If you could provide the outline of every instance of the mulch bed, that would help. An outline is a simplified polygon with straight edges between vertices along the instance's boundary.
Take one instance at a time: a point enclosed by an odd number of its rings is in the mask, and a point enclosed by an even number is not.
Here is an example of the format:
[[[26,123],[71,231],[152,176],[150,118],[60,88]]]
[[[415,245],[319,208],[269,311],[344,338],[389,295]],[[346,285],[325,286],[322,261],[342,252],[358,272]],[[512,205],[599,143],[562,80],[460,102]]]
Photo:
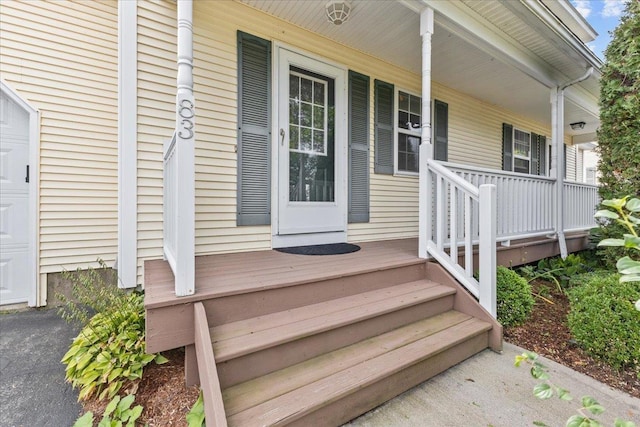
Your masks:
[[[557,290],[554,285],[543,281],[533,283],[534,292],[539,292],[554,303],[550,304],[537,297],[531,316],[524,325],[517,327],[504,328],[504,340],[539,354],[589,376],[611,387],[625,392],[640,399],[640,380],[633,370],[629,369],[618,372],[607,365],[591,357],[573,341],[566,323],[567,314],[569,310],[569,302],[566,296]]]

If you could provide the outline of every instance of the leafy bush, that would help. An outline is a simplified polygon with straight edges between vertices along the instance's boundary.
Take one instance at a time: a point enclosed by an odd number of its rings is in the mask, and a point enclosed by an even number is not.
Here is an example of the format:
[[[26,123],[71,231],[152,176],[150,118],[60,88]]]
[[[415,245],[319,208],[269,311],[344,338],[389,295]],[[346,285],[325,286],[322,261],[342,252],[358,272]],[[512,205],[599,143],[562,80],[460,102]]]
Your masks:
[[[624,367],[635,367],[640,375],[640,316],[640,312],[634,309],[634,301],[640,299],[640,287],[632,282],[619,282],[620,274],[602,273],[579,275],[571,281],[576,286],[569,291],[570,309],[568,316],[568,325],[574,338],[588,353],[604,361],[616,369]]]
[[[72,293],[74,300],[63,298],[67,304],[59,310],[64,319],[80,323],[84,326],[62,359],[62,363],[66,365],[66,379],[75,387],[79,388],[79,400],[88,399],[95,395],[100,399],[113,398],[126,381],[135,381],[142,377],[143,367],[152,361],[163,363],[168,360],[161,355],[145,354],[145,316],[143,295],[135,292],[129,293],[110,284],[108,278],[111,272],[100,259],[101,268],[64,273],[66,277],[73,282]]]
[[[638,135],[640,135],[640,88],[640,49],[640,1],[628,1],[618,27],[613,31],[611,41],[605,51],[605,62],[601,70],[600,87],[600,126],[598,132],[598,151],[601,159],[598,163],[601,186],[599,190],[602,200],[609,199],[622,194],[636,196],[640,195],[640,145]]]
[[[531,287],[528,282],[514,271],[498,265],[496,274],[497,282],[497,317],[499,322],[504,326],[516,326],[522,324],[529,315],[534,304]]]
[[[590,241],[597,245],[601,241],[612,238],[617,238],[627,232],[627,230],[623,225],[609,221],[605,221],[600,218],[596,218],[599,226],[591,229],[589,237]],[[615,271],[617,260],[623,257],[631,255],[631,249],[623,247],[601,246],[597,246],[596,251],[605,269]]]
[[[135,399],[135,395],[131,394],[121,399],[120,396],[115,396],[106,407],[101,420],[97,427],[107,427],[118,426],[135,427],[135,423],[142,413],[143,408],[140,404],[132,408],[131,407]],[[73,427],[92,427],[94,422],[94,414],[90,411],[81,416],[74,424]]]
[[[546,258],[539,261],[535,267],[530,265],[520,268],[520,273],[530,281],[536,279],[543,279],[555,283],[559,290],[569,287],[569,279],[577,274],[593,271],[598,265],[592,260],[587,261],[581,254],[570,254],[564,259],[557,257]]]
[[[128,293],[116,287],[117,277],[114,270],[110,269],[103,260],[98,259],[99,268],[90,268],[86,270],[64,271],[61,276],[72,284],[71,294],[73,298],[68,298],[62,294],[55,295],[64,305],[60,307],[59,313],[66,321],[85,326],[94,314],[113,311],[114,307],[119,307],[127,303]]]

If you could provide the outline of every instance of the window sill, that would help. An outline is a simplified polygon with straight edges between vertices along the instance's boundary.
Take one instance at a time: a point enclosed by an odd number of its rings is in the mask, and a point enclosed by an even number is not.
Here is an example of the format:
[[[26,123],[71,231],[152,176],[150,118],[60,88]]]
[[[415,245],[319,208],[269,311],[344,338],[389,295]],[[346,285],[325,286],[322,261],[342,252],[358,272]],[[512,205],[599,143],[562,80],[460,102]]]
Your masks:
[[[395,177],[409,177],[418,178],[419,176],[419,172],[401,171],[396,170],[393,175]]]

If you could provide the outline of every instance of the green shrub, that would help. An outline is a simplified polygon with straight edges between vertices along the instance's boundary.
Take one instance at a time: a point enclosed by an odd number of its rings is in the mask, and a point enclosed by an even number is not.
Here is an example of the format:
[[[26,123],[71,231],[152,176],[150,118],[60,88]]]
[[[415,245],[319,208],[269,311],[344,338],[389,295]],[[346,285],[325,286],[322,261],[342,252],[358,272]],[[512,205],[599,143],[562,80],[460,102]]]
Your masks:
[[[535,265],[528,265],[520,268],[519,273],[529,281],[536,279],[543,279],[555,283],[559,291],[561,291],[569,286],[569,279],[577,274],[593,271],[594,268],[598,268],[597,262],[593,260],[591,255],[585,250],[583,254],[570,254],[564,259],[557,257],[546,258],[541,260]]]
[[[522,324],[529,315],[534,304],[531,287],[528,282],[514,271],[498,265],[497,270],[497,317],[499,322],[504,326],[516,326]]]
[[[117,277],[115,271],[109,268],[103,260],[98,259],[99,268],[78,269],[74,271],[63,271],[62,276],[72,284],[70,298],[60,293],[55,296],[64,304],[58,311],[62,318],[69,322],[75,323],[82,327],[86,325],[94,314],[109,312],[115,307],[119,307],[127,303],[129,293],[117,287]]]
[[[66,365],[66,380],[79,389],[79,400],[88,399],[95,395],[100,399],[113,398],[126,381],[134,381],[142,377],[143,367],[152,361],[163,363],[167,361],[163,356],[145,353],[145,316],[143,295],[136,292],[128,292],[118,288],[114,283],[117,278],[102,260],[97,260],[101,268],[64,272],[64,277],[72,282],[72,298],[58,296],[66,304],[58,310],[66,321],[80,323],[82,329],[62,359],[62,363]]]
[[[571,282],[577,286],[569,291],[570,309],[568,316],[568,325],[574,338],[590,354],[604,361],[616,369],[620,369],[624,367],[635,367],[640,375],[640,312],[634,309],[634,302],[640,298],[640,288],[637,283],[629,282],[619,282],[620,275],[609,273],[594,273],[575,277]]]
[[[131,406],[134,402],[136,396],[132,394],[122,398],[119,396],[115,396],[106,407],[101,420],[97,427],[108,427],[115,426],[136,427],[136,421],[140,416],[143,410],[142,405],[137,405],[132,408]],[[92,427],[94,423],[94,414],[90,411],[81,416],[74,424],[73,427]]]
[[[163,363],[167,360],[159,355],[145,353],[145,325],[143,295],[131,292],[127,297],[122,306],[96,314],[74,340],[69,350],[62,359],[62,363],[66,364],[66,379],[75,387],[80,387],[79,400],[87,399],[96,394],[100,399],[113,398],[127,380],[132,381],[142,378],[143,367],[154,360],[158,363]]]
[[[599,226],[590,230],[590,241],[596,244],[606,239],[615,238],[619,238],[628,232],[624,225],[611,221],[605,221],[600,218],[596,218]],[[604,268],[614,271],[616,270],[616,264],[619,259],[625,256],[629,256],[633,254],[633,250],[630,248],[610,246],[596,246],[596,254],[599,256]]]

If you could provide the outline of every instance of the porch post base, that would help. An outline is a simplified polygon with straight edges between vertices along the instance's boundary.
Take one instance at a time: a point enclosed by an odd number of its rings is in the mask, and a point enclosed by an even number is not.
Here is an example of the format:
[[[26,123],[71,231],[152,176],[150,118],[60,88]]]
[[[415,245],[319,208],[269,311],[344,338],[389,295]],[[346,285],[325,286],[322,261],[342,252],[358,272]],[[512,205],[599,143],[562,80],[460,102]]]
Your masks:
[[[187,387],[195,385],[200,385],[199,373],[198,368],[196,354],[195,344],[185,346],[185,382]]]
[[[558,244],[559,242],[560,254],[562,259],[566,259],[568,255],[568,251],[564,232],[558,232],[557,234]]]

